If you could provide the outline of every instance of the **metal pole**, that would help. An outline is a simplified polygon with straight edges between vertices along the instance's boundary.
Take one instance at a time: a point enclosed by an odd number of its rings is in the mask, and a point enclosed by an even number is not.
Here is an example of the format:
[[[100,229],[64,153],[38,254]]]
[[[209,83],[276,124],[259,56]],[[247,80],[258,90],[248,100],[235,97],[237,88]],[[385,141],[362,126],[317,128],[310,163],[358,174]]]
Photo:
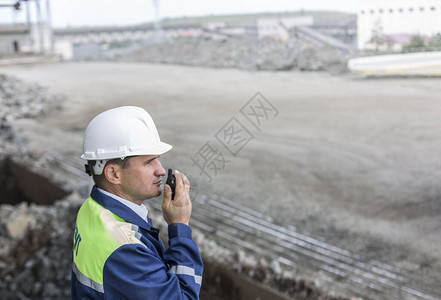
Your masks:
[[[44,53],[44,42],[42,21],[40,5],[39,0],[36,0],[37,14],[37,25],[39,30],[40,40],[40,51],[43,55]]]
[[[31,23],[30,6],[29,1],[26,1],[26,10],[27,22],[28,32],[30,40],[30,44],[31,50],[34,46],[34,40],[31,33],[32,28],[31,27]]]
[[[51,53],[55,52],[54,51],[54,36],[52,28],[52,20],[51,13],[50,0],[46,0],[46,7],[47,17],[46,15],[48,27],[49,32],[50,46]]]
[[[12,11],[12,22],[13,24],[17,24],[17,10],[14,8]],[[12,4],[11,6],[13,7]]]
[[[30,8],[29,1],[24,2],[26,3],[26,10],[27,24],[30,32],[31,21],[30,16]]]
[[[155,36],[156,42],[159,42],[160,36],[161,27],[160,24],[160,16],[159,5],[160,0],[153,0],[154,10],[155,11],[154,22]]]

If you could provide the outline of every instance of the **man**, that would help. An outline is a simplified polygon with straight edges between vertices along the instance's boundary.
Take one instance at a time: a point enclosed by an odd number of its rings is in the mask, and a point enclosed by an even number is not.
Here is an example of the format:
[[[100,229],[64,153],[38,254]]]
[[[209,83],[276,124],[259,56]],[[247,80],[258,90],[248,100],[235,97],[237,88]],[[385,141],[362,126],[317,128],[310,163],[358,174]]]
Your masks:
[[[198,299],[202,278],[203,265],[197,245],[192,239],[189,224],[192,206],[189,195],[190,183],[183,173],[175,171],[176,183],[175,197],[173,201],[171,188],[165,184],[162,207],[163,216],[168,225],[169,247],[166,251],[158,235],[159,230],[153,227],[143,200],[161,195],[162,178],[166,173],[159,160],[160,155],[170,150],[172,146],[161,142],[155,125],[149,114],[142,108],[126,106],[105,111],[94,118],[87,127],[84,138],[82,159],[87,159],[86,172],[93,177],[95,183],[90,196],[83,204],[78,213],[74,237],[72,283],[72,299]]]

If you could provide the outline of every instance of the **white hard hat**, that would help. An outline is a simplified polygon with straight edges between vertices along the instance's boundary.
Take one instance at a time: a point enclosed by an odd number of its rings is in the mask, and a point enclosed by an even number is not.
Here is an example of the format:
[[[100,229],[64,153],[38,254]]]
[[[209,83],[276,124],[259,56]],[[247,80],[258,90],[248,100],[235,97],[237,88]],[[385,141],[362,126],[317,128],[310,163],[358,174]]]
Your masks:
[[[80,157],[87,160],[106,160],[131,156],[142,155],[160,155],[170,150],[172,146],[161,141],[155,125],[150,115],[142,108],[131,106],[125,106],[108,110],[96,116],[89,124],[85,132],[83,143],[83,155]]]

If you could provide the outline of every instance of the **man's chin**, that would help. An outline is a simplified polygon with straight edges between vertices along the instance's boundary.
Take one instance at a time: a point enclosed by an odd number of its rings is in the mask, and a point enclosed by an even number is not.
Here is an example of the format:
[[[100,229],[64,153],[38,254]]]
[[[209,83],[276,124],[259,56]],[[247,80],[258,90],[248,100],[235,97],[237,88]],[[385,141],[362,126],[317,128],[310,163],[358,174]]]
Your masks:
[[[162,194],[162,190],[160,189],[159,188],[156,192],[154,191],[150,191],[149,195],[144,199],[147,200],[152,198],[155,198],[161,195]]]
[[[162,193],[162,189],[160,188],[159,187],[154,197],[157,197],[161,195]]]

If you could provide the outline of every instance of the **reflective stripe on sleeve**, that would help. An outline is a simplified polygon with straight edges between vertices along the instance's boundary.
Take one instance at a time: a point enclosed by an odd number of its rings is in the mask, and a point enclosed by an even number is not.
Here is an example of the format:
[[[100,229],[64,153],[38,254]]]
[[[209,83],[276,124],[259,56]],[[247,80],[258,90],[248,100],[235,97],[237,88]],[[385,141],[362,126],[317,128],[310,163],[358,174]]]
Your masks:
[[[104,293],[104,289],[103,285],[96,282],[86,276],[80,272],[75,263],[73,263],[72,269],[78,281],[82,284],[98,292],[103,293]]]
[[[171,273],[178,275],[187,275],[192,276],[197,284],[201,285],[202,281],[202,276],[195,275],[195,270],[192,268],[186,266],[178,265],[173,265],[175,266],[171,266],[168,272]]]

